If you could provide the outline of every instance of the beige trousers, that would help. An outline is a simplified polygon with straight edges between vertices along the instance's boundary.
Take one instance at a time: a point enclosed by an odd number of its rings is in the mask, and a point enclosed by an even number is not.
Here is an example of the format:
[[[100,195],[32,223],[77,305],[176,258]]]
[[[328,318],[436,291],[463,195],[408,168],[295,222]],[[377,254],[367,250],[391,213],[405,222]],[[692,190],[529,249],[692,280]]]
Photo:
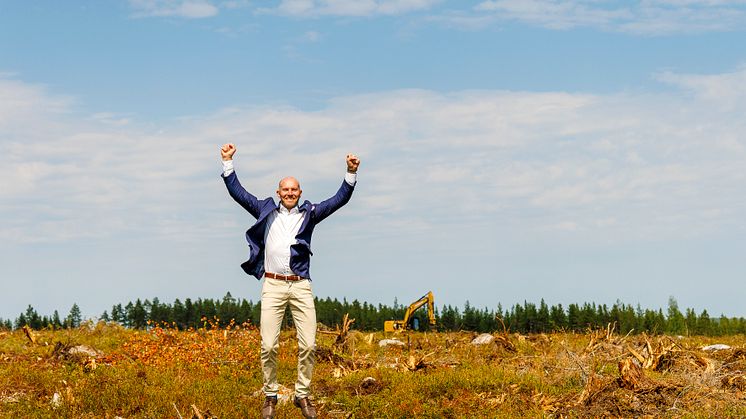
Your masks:
[[[286,308],[289,304],[296,329],[299,349],[298,358],[298,376],[295,385],[295,395],[300,398],[309,396],[315,358],[316,314],[310,280],[292,281],[265,278],[262,287],[260,328],[261,340],[261,360],[264,383],[263,392],[268,396],[273,396],[277,394],[279,387],[277,379],[277,358],[280,330]]]

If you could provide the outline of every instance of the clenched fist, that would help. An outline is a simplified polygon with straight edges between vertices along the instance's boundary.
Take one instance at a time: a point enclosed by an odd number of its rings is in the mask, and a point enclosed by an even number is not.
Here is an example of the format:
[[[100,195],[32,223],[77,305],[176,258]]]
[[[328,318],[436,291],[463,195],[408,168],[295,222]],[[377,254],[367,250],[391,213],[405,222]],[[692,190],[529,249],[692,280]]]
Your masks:
[[[360,165],[360,160],[356,155],[352,154],[348,154],[346,157],[347,167],[347,171],[351,173],[356,173],[358,169],[359,163]]]
[[[234,144],[230,143],[225,143],[221,148],[221,156],[223,161],[233,160],[231,159],[236,151],[236,148]]]

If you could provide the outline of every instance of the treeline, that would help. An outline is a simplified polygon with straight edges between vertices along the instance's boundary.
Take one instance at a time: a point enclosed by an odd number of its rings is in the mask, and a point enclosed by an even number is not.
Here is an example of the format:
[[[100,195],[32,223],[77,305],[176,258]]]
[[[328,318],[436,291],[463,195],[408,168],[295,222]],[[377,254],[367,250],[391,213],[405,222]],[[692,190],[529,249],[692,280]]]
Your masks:
[[[722,316],[711,318],[706,310],[698,313],[691,309],[681,312],[675,299],[670,297],[666,313],[662,309],[652,310],[617,302],[610,307],[591,303],[548,306],[542,299],[538,305],[527,302],[504,309],[498,304],[497,309],[475,308],[467,301],[462,309],[447,304],[434,312],[437,322],[436,330],[443,331],[465,330],[478,332],[507,331],[524,333],[542,333],[556,331],[569,331],[580,332],[613,324],[620,333],[638,333],[684,335],[721,335],[746,334],[746,319]],[[182,329],[203,327],[208,322],[226,325],[232,320],[237,324],[259,325],[261,307],[259,303],[243,299],[237,300],[229,292],[221,299],[175,300],[172,304],[162,303],[156,298],[115,305],[100,316],[98,320],[116,322],[130,328],[145,328],[153,324],[166,324]],[[342,322],[345,312],[356,320],[352,328],[363,331],[381,331],[385,320],[402,319],[407,308],[395,301],[393,306],[327,298],[321,299],[316,297],[317,321],[331,328]],[[61,318],[56,311],[52,316],[40,316],[31,306],[14,321],[0,319],[0,327],[7,329],[20,328],[27,325],[33,329],[78,327],[82,321],[79,307],[75,303],[66,317]],[[428,325],[426,312],[421,308],[411,320],[425,329]],[[292,319],[288,309],[285,320],[286,326],[292,326]]]
[[[28,326],[34,329],[48,328],[53,329],[70,328],[79,327],[82,321],[82,315],[78,304],[73,304],[68,315],[62,319],[56,309],[52,316],[40,316],[30,304],[25,312],[20,314],[14,323],[8,319],[4,320],[0,318],[0,329],[11,330],[15,328],[20,328],[24,326]]]

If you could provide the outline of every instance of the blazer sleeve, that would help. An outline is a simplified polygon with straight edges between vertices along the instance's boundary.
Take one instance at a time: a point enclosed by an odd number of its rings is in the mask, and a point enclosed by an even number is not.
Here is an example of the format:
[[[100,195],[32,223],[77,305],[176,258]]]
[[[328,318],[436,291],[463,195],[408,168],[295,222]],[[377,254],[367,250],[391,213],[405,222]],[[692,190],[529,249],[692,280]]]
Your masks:
[[[313,210],[314,222],[319,223],[327,217],[346,204],[350,199],[354,190],[354,186],[349,185],[345,180],[342,184],[337,192],[334,196],[315,205]]]
[[[257,198],[243,188],[234,170],[229,176],[221,176],[223,179],[230,195],[233,199],[245,209],[255,218],[259,219],[261,206]]]

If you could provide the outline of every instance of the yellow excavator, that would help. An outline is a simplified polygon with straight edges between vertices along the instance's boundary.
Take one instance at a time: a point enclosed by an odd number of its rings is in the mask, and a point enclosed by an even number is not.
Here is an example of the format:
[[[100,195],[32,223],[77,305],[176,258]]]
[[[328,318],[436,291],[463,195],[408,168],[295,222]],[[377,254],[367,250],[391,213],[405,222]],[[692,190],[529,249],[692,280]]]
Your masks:
[[[434,299],[432,291],[430,291],[418,300],[409,305],[405,313],[403,320],[388,320],[384,322],[384,332],[390,332],[403,331],[411,329],[418,330],[418,319],[413,317],[414,312],[426,304],[427,304],[427,311],[430,325],[435,327],[436,323],[434,308]],[[410,323],[417,323],[411,326]]]

